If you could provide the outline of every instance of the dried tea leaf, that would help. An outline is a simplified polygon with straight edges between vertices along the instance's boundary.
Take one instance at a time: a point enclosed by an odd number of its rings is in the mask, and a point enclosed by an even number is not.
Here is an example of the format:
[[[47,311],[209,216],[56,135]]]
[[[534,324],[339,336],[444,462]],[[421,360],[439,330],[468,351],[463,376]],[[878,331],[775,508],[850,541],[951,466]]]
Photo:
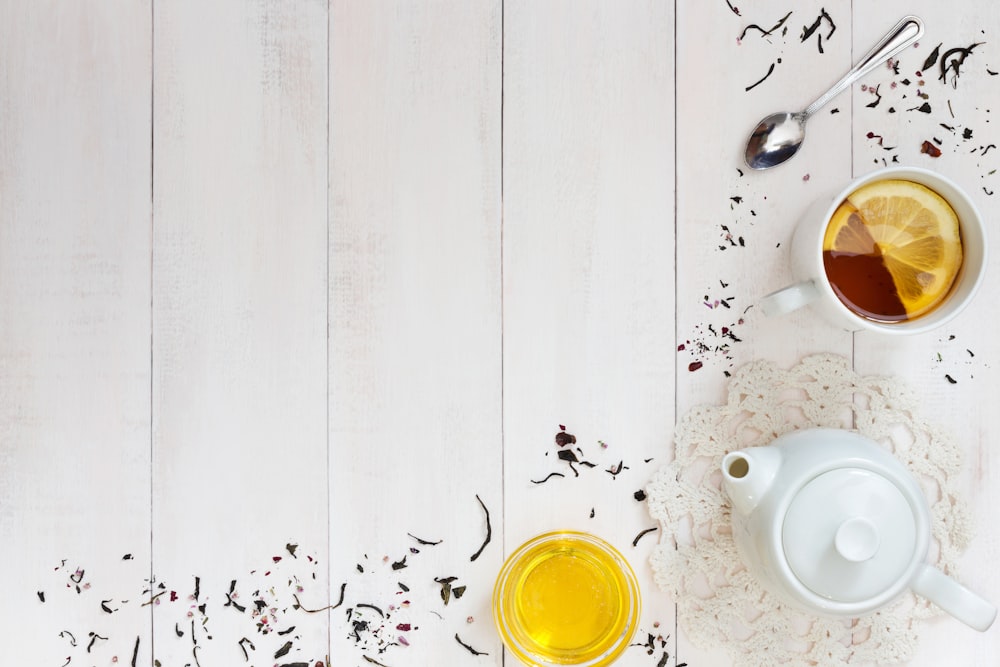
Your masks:
[[[636,547],[640,539],[646,535],[653,532],[657,531],[659,527],[652,527],[642,531],[636,536],[632,542],[632,546]]]
[[[569,433],[565,432],[565,429],[561,429],[555,436],[555,443],[560,447],[562,447],[570,444],[574,444],[578,441],[575,436]]]
[[[486,535],[484,541],[477,551],[471,556],[470,561],[476,561],[485,548],[490,543],[492,536],[492,530],[489,510],[481,499],[477,493],[476,498],[485,513],[486,529]]]
[[[925,71],[931,69],[937,61],[939,55],[939,51],[943,43],[939,43],[932,51],[924,62],[921,68],[921,71]]]
[[[486,655],[490,655],[485,652],[478,651],[468,644],[462,641],[459,635],[456,632],[455,637],[456,641],[473,655],[475,656]]]
[[[291,641],[287,641],[284,645],[275,652],[274,657],[276,659],[284,656],[288,654],[293,646],[293,644]]]
[[[540,480],[529,480],[534,484],[541,484],[546,482],[553,477],[565,477],[564,473],[555,472],[551,472],[547,476]]]

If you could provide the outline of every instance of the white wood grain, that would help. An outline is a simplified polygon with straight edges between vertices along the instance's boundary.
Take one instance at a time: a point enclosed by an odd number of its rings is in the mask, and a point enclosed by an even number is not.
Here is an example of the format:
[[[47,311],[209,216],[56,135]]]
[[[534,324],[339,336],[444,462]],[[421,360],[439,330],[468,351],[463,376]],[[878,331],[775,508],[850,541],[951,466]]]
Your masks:
[[[674,311],[673,18],[669,6],[658,2],[602,3],[551,3],[505,2],[504,46],[504,442],[506,553],[540,532],[565,528],[589,531],[617,545],[637,571],[645,598],[639,636],[664,634],[671,657],[675,652],[673,603],[653,587],[647,560],[657,536],[647,536],[636,548],[630,544],[640,531],[653,525],[642,503],[633,496],[669,456],[669,436],[674,417]],[[578,455],[598,465],[575,476],[567,464],[558,460],[554,436],[561,424],[577,437]],[[635,665],[660,660],[662,649],[652,658],[635,646],[624,655],[620,664]],[[531,483],[555,471],[565,474],[540,485]],[[616,477],[606,471],[621,463],[628,467]]]
[[[996,206],[998,174],[992,173],[1000,164],[994,149],[984,150],[989,144],[1000,145],[1000,130],[991,120],[1000,110],[1000,77],[988,73],[998,69],[1000,50],[994,41],[1000,34],[1000,16],[995,11],[954,13],[954,8],[936,3],[889,2],[876,5],[854,5],[855,52],[877,37],[879,26],[888,26],[906,13],[918,14],[927,26],[921,42],[898,57],[898,74],[886,66],[866,81],[868,90],[855,87],[853,110],[854,171],[857,176],[892,162],[929,168],[948,176],[968,192],[984,215],[993,250],[996,239],[993,210]],[[1000,600],[1000,577],[994,564],[1000,559],[1000,540],[990,508],[1000,501],[1000,463],[989,454],[1000,439],[1000,427],[988,416],[999,395],[994,364],[1000,354],[1000,347],[992,330],[998,313],[992,296],[1000,286],[1000,260],[994,250],[982,291],[967,311],[940,330],[898,342],[865,335],[856,336],[855,366],[872,374],[892,374],[907,380],[921,402],[924,414],[950,435],[963,451],[962,487],[972,508],[974,536],[958,566],[957,576],[968,586],[995,603]],[[1000,656],[1000,637],[995,630],[979,634],[942,615],[922,633],[920,648],[911,665],[995,664]],[[964,47],[981,42],[962,64],[958,80],[939,81],[940,61],[924,72],[923,63],[940,44],[939,57],[953,47]],[[920,151],[924,140],[940,146],[941,156],[936,158]],[[877,98],[870,90],[877,85],[882,100],[874,107],[867,106]],[[882,147],[866,135],[871,132],[882,137]],[[929,111],[918,109],[928,103]]]
[[[347,583],[344,607],[358,610],[353,618],[334,611],[331,627],[333,664],[365,664],[362,655],[390,664],[501,664],[502,655],[489,608],[493,580],[500,567],[504,532],[501,423],[500,188],[501,2],[359,3],[337,1],[331,4],[330,31],[330,476],[332,524],[331,584]],[[445,606],[434,578],[452,577],[469,592]],[[469,560],[484,538],[486,526],[477,493],[491,513],[493,540],[476,562]],[[412,603],[383,620],[356,604],[399,605],[406,599]],[[374,625],[357,640],[351,637],[352,621],[367,619]],[[488,656],[473,657],[454,640],[455,634]],[[401,635],[410,643],[380,652],[379,637],[392,644]],[[407,533],[444,543],[437,546],[418,545]],[[390,569],[405,556],[407,569]],[[420,628],[398,632],[401,622]]]
[[[327,13],[325,3],[235,2],[156,4],[154,16],[153,421],[153,572],[179,599],[162,598],[154,618],[156,656],[165,664],[243,664],[239,640],[245,636],[255,644],[254,661],[268,660],[285,641],[294,641],[287,661],[323,660],[328,652],[328,618],[294,612],[287,578],[296,572],[303,581],[303,595],[324,605],[329,593],[326,572],[328,530],[326,420],[326,279]],[[276,599],[278,631],[297,626],[293,636],[261,635],[251,614],[257,588],[265,599]],[[200,600],[208,609],[188,617],[196,575],[201,578]],[[232,579],[246,612],[223,607]],[[295,542],[321,566],[291,558],[284,546]],[[284,556],[281,573],[268,578],[274,556]],[[201,649],[194,657],[191,620]]]
[[[110,661],[112,654],[131,655],[137,637],[143,638],[139,655],[149,662],[149,616],[136,605],[110,615],[100,610],[101,599],[135,598],[148,571],[149,539],[149,218],[149,2],[79,3],[4,3],[0,10],[0,255],[0,545],[2,655],[9,664],[63,664],[68,658]],[[85,655],[90,631],[104,637]],[[70,632],[79,640],[75,646],[62,631]]]

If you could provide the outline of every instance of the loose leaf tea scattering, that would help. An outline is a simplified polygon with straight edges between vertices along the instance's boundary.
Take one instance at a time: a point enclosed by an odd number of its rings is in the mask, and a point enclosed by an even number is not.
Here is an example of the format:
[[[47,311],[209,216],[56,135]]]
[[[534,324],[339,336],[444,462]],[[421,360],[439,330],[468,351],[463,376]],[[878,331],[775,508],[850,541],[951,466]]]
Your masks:
[[[823,8],[815,20],[810,26],[803,26],[803,30],[799,41],[805,43],[824,23],[829,26],[829,30],[826,34],[825,38],[828,42],[836,30],[836,26],[828,13]],[[821,32],[817,36],[817,44],[819,53],[824,53],[823,46],[823,36]]]
[[[204,643],[214,641],[230,647],[231,659],[224,660],[225,664],[249,663],[250,652],[259,648],[245,636],[251,627],[256,629],[259,635],[281,637],[281,641],[260,648],[276,654],[276,659],[293,652],[317,651],[322,658],[326,652],[325,647],[308,647],[302,644],[302,635],[292,632],[304,616],[296,596],[304,590],[300,583],[304,578],[315,579],[317,561],[310,556],[308,565],[284,567],[285,563],[293,563],[299,559],[294,556],[286,561],[270,559],[268,563],[283,569],[254,570],[240,578],[228,578],[227,583],[211,582],[204,591],[201,577],[195,576],[193,590],[189,595],[180,594],[155,577],[143,580],[142,592],[129,600],[107,598],[94,601],[94,609],[103,613],[137,613],[148,604],[158,607],[157,615],[175,630],[165,641],[187,654],[186,665],[199,667]],[[86,665],[124,663],[130,653],[132,667],[137,665],[141,636],[128,637],[81,628],[82,632],[65,629],[58,634],[69,642],[66,665],[75,664],[78,660]],[[233,637],[217,636],[212,627],[211,611],[229,609],[239,621],[227,622],[227,631],[240,633]],[[86,571],[77,567],[65,589],[74,594],[78,584],[84,593]],[[249,596],[242,595],[251,580],[260,586]],[[135,568],[134,559],[124,558],[117,561],[124,568]],[[154,667],[162,667],[162,662],[154,655],[151,662]],[[63,600],[53,595],[49,602],[57,606]],[[127,573],[115,576],[119,581],[127,577]],[[296,623],[286,623],[287,618],[296,618]],[[312,567],[312,572],[302,572],[305,567]],[[324,667],[326,660],[314,661]],[[54,569],[58,574],[65,564]],[[77,637],[87,637],[78,642]]]

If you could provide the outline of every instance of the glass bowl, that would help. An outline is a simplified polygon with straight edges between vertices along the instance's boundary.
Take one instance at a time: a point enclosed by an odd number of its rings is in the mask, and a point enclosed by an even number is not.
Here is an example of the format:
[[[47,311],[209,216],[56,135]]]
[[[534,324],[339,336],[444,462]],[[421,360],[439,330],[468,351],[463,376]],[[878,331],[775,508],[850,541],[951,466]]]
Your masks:
[[[640,595],[635,574],[623,556],[607,542],[586,533],[571,531],[554,531],[534,537],[519,548],[507,559],[498,576],[493,595],[494,620],[506,648],[525,664],[537,667],[564,665],[595,667],[611,664],[625,650],[635,633],[641,606]]]

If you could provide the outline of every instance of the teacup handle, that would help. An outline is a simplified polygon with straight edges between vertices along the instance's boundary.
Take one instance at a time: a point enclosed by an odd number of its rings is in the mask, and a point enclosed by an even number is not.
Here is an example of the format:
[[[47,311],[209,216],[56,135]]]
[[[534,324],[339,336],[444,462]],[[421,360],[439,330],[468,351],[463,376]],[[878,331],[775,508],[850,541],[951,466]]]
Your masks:
[[[758,305],[764,314],[769,317],[783,315],[807,305],[819,297],[820,293],[813,281],[806,281],[791,285],[771,293],[762,298]]]
[[[924,565],[917,573],[911,584],[912,591],[928,599],[950,615],[976,630],[984,632],[991,626],[997,616],[997,608],[987,601],[946,575],[941,570],[929,565]]]

